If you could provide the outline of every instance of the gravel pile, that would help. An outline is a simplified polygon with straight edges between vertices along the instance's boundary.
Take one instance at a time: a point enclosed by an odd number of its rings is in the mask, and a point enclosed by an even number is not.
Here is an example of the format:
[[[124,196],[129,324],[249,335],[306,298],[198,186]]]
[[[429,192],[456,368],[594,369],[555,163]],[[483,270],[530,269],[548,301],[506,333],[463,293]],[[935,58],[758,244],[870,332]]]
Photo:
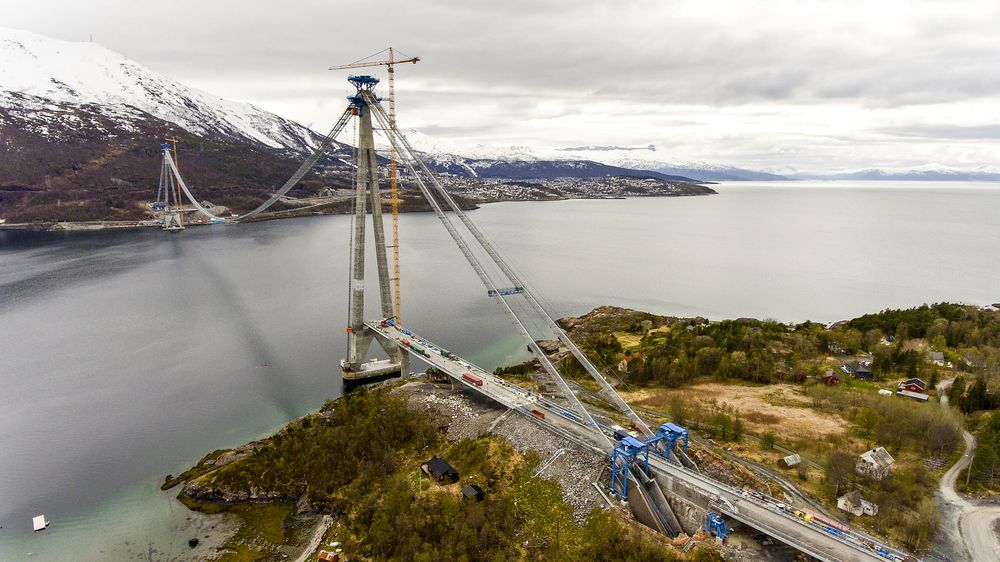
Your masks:
[[[449,388],[425,384],[411,384],[398,390],[410,393],[408,400],[411,408],[432,413],[447,425],[446,436],[451,441],[478,437],[491,432],[504,438],[519,452],[534,451],[540,458],[540,477],[557,481],[563,490],[564,499],[572,508],[577,522],[582,522],[593,508],[607,505],[591,483],[597,479],[605,462],[602,456],[554,436],[521,414],[507,410],[469,392],[452,393]]]
[[[409,406],[414,409],[426,411],[446,424],[446,436],[449,441],[457,441],[468,438],[474,438],[486,433],[493,420],[506,410],[482,398],[475,398],[464,393],[452,393],[448,388],[427,384],[408,385],[402,389],[411,392],[409,399]]]
[[[494,433],[503,437],[516,449],[523,452],[530,450],[539,454],[541,471],[538,475],[544,478],[556,480],[562,487],[564,499],[573,509],[574,515],[578,522],[582,522],[593,508],[605,505],[604,500],[591,483],[596,480],[605,462],[601,456],[562,439],[546,431],[521,414],[510,414],[495,427]]]

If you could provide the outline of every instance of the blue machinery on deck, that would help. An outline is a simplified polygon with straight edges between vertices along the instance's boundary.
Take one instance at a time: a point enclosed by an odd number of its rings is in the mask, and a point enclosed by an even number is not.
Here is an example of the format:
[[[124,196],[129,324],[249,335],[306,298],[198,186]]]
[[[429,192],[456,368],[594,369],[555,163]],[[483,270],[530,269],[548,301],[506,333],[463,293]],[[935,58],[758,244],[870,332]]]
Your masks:
[[[667,423],[660,426],[653,437],[647,440],[647,444],[653,449],[654,454],[665,458],[669,460],[671,451],[676,446],[679,439],[683,438],[685,455],[688,451],[689,439],[689,433],[687,429],[674,423]]]
[[[628,479],[629,467],[642,456],[641,470],[648,476],[649,455],[651,451],[656,456],[670,459],[670,451],[676,446],[679,439],[684,438],[684,452],[688,451],[689,434],[687,429],[672,423],[668,423],[660,426],[654,435],[643,441],[631,436],[625,436],[614,447],[611,458],[612,470],[612,492],[623,500],[628,500]]]
[[[506,296],[518,294],[522,294],[524,292],[524,288],[519,286],[512,287],[493,289],[489,289],[487,292],[488,296],[492,297],[501,296]]]
[[[725,520],[720,513],[711,510],[707,515],[704,529],[712,535],[723,541],[729,536],[729,530]]]
[[[623,499],[628,499],[628,475],[631,464],[637,460],[641,453],[644,461],[641,467],[644,473],[648,474],[648,468],[649,448],[646,444],[631,436],[626,436],[618,442],[613,449],[611,462],[612,466],[612,489],[613,493]]]

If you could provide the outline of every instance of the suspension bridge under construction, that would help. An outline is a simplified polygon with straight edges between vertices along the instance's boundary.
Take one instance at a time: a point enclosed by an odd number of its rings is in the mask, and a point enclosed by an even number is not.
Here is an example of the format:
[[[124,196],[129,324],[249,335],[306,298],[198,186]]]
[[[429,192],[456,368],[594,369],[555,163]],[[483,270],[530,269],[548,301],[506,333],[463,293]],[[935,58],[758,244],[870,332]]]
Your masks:
[[[411,356],[447,374],[455,387],[473,391],[504,407],[519,413],[566,442],[607,457],[612,476],[610,492],[630,505],[637,519],[660,532],[675,537],[682,529],[666,497],[682,501],[705,512],[706,528],[722,539],[727,533],[726,518],[766,534],[820,561],[914,560],[911,556],[865,533],[831,521],[803,517],[769,497],[733,487],[701,472],[686,454],[689,436],[686,429],[671,423],[651,428],[617,392],[612,384],[556,323],[541,299],[499,247],[453,199],[396,126],[394,112],[387,112],[375,92],[379,79],[365,75],[348,78],[356,91],[328,134],[289,179],[273,195],[255,209],[235,217],[218,217],[197,199],[181,175],[170,144],[162,145],[163,158],[157,208],[165,230],[181,230],[183,197],[211,222],[236,223],[259,215],[287,194],[318,161],[352,119],[357,118],[357,160],[352,218],[348,334],[348,350],[340,365],[345,381],[362,381],[388,375],[408,373]],[[399,249],[395,223],[392,247],[386,244],[374,133],[376,126],[386,136],[393,154],[392,184],[395,201],[395,164],[397,155],[411,185],[417,187],[483,284],[487,295],[502,309],[542,367],[560,389],[563,400],[559,402],[510,383],[426,339],[399,320],[398,252],[395,256],[395,277],[390,277],[387,248]],[[606,410],[585,406],[538,344],[531,329],[555,336],[599,386],[599,396],[631,423],[635,434],[625,436],[615,429]],[[371,220],[378,283],[379,311],[372,316],[365,313],[367,220]],[[367,359],[373,342],[382,350],[386,358]],[[394,307],[393,281],[398,290]]]

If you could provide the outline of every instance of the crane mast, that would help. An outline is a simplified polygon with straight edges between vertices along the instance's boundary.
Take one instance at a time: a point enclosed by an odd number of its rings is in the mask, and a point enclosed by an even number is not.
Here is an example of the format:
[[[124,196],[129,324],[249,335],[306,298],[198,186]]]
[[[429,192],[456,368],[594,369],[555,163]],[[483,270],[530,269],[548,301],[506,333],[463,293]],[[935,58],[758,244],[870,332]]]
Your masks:
[[[399,251],[399,239],[398,222],[399,206],[397,168],[397,160],[398,156],[395,144],[390,143],[390,181],[392,228],[393,272],[395,314],[397,321],[402,322],[401,315],[401,297]],[[387,68],[389,87],[389,119],[392,129],[396,127],[395,95],[393,57],[393,48],[389,47],[388,63]]]

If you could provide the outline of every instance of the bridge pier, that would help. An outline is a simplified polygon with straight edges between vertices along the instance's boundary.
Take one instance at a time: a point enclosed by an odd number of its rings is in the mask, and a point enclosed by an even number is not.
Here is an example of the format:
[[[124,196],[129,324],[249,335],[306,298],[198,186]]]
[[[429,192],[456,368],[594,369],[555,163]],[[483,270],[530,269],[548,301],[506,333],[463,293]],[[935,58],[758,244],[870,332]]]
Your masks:
[[[680,530],[690,535],[696,533],[709,510],[710,498],[678,482],[671,476],[651,469],[651,473],[674,517]]]
[[[639,471],[637,474],[642,483],[647,500],[653,509],[657,517],[662,532],[673,538],[680,534],[682,530],[678,520],[656,480],[656,476],[648,477]]]

